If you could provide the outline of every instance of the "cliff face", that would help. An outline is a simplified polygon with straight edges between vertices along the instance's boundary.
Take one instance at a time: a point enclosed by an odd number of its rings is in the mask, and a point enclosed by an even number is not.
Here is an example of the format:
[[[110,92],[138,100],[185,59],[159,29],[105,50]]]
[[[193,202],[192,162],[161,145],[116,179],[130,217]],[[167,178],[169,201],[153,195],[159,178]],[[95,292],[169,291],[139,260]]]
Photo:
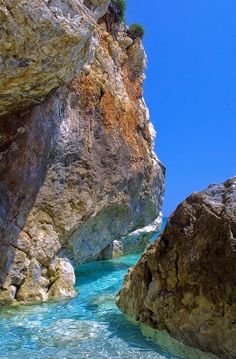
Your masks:
[[[205,191],[193,194],[180,204],[170,218],[162,235],[156,242],[143,256],[136,266],[130,270],[125,280],[124,286],[117,298],[117,304],[126,314],[130,315],[140,322],[145,323],[156,329],[166,330],[172,335],[186,344],[211,352],[222,358],[232,359],[236,357],[236,326],[236,232],[236,176],[221,185],[212,185]]]
[[[17,302],[27,302],[44,301],[49,298],[74,296],[74,272],[71,263],[75,265],[96,256],[113,241],[150,223],[159,215],[162,203],[164,175],[162,166],[153,152],[154,131],[149,119],[148,112],[142,97],[143,74],[146,58],[141,42],[137,40],[133,41],[127,36],[123,28],[116,32],[116,39],[108,33],[105,22],[101,18],[100,25],[94,25],[96,19],[103,14],[107,1],[92,1],[86,11],[93,20],[92,26],[96,27],[92,42],[86,50],[82,49],[76,55],[83,66],[79,75],[70,83],[50,95],[40,104],[28,110],[21,111],[21,93],[19,99],[19,107],[13,107],[14,113],[0,118],[1,137],[0,190],[0,227],[1,231],[0,250],[0,305],[13,304]],[[31,98],[31,92],[24,91],[24,98]],[[91,45],[95,56],[91,58]],[[7,107],[3,106],[3,113],[7,112]],[[37,102],[42,98],[38,95]],[[84,12],[84,4],[81,8]]]
[[[26,0],[0,0],[0,95],[0,116],[15,112],[41,102],[49,92],[72,80],[79,72],[84,64],[93,58],[96,21],[99,16],[103,15],[107,8],[109,0],[102,0],[96,1],[96,5],[90,10],[79,0],[36,0],[32,1]]]

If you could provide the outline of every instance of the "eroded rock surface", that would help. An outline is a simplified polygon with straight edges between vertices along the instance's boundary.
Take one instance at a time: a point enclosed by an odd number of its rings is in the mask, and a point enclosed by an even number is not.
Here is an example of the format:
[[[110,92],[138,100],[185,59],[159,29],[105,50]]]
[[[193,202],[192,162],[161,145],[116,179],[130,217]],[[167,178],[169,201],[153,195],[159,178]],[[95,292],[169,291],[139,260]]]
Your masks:
[[[54,0],[50,1],[42,0],[20,0],[16,1],[8,0],[0,0],[0,117],[41,102],[46,95],[57,88],[70,81],[79,73],[85,63],[92,59],[96,43],[96,36],[94,32],[98,15],[102,16],[106,10],[109,1],[97,0],[92,12],[80,0]]]
[[[151,238],[155,235],[157,237],[162,225],[162,216],[158,216],[153,222],[142,228],[138,228],[138,229],[128,234],[121,238],[110,243],[104,250],[99,253],[100,254],[93,259],[97,260],[102,260],[115,258],[126,255],[134,253],[142,253],[147,247],[150,243]]]
[[[170,218],[162,235],[153,246],[149,248],[135,267],[130,270],[125,280],[124,286],[117,298],[117,304],[126,314],[130,315],[140,322],[145,323],[156,329],[166,330],[172,335],[185,343],[205,351],[209,351],[222,358],[232,359],[236,357],[236,212],[236,176],[221,185],[212,185],[205,191],[198,193],[194,193],[178,206],[176,210]]]
[[[150,223],[160,214],[164,185],[164,169],[153,151],[153,144],[155,135],[142,94],[143,72],[145,68],[146,58],[141,42],[128,39],[124,28],[117,31],[116,39],[107,32],[106,23],[100,19],[100,25],[96,27],[97,46],[94,53],[94,61],[85,64],[81,73],[68,85],[56,91],[42,103],[29,110],[0,119],[2,145],[0,151],[0,226],[1,230],[0,253],[0,305],[13,304],[17,301],[30,302],[45,300],[49,298],[73,296],[74,273],[71,265],[64,263],[67,257],[74,266],[97,255],[113,241]],[[97,1],[92,1],[87,10],[96,13]]]

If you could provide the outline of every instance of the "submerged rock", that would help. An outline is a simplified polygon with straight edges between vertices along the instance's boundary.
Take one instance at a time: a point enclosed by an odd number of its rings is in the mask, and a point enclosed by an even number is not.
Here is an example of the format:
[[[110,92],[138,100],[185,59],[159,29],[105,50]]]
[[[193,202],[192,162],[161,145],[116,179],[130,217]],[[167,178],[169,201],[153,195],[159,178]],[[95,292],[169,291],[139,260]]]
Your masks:
[[[143,73],[146,57],[140,40],[130,44],[129,49],[120,44],[121,33],[116,39],[106,31],[106,25],[101,18],[100,25],[92,24],[86,38],[90,39],[95,25],[97,42],[95,49],[89,40],[74,56],[84,64],[82,72],[69,84],[59,89],[37,106],[0,119],[0,254],[0,303],[16,300],[27,303],[52,298],[74,296],[74,271],[66,258],[75,266],[97,255],[112,242],[151,223],[160,213],[164,188],[164,169],[153,151],[153,144],[155,135],[142,94]],[[78,11],[88,13],[96,20],[104,11],[107,1],[86,1],[87,7],[76,2]],[[69,16],[68,7],[70,3],[51,1],[49,7],[60,2],[63,11]],[[45,77],[45,93],[48,92],[47,71]],[[78,39],[71,29],[71,35],[78,46]],[[93,58],[84,54],[93,48]],[[8,99],[18,105],[14,95]],[[24,11],[23,2],[19,2],[20,11]],[[122,43],[127,36],[123,28]],[[101,6],[100,11],[96,11],[99,2]],[[11,289],[17,287],[15,296]],[[54,69],[52,77],[58,72]],[[44,54],[42,49],[39,58]],[[58,25],[60,33],[60,19]],[[74,62],[70,65],[74,68]]]
[[[221,185],[212,185],[203,192],[194,193],[178,206],[176,210],[171,216],[161,237],[146,252],[136,266],[130,269],[125,281],[124,286],[117,297],[117,304],[120,309],[141,323],[145,323],[153,328],[167,331],[174,337],[188,345],[213,353],[221,358],[232,359],[236,357],[236,221],[236,176]]]

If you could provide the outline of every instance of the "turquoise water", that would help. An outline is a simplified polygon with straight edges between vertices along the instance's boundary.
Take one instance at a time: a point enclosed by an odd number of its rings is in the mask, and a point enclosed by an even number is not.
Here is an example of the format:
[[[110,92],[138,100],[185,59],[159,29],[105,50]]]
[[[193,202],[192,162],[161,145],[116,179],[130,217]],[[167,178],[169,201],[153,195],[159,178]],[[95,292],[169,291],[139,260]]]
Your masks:
[[[129,267],[138,260],[139,255],[132,255],[119,259],[85,264],[80,266],[77,272],[77,290],[81,293],[74,299],[69,301],[30,306],[22,306],[14,308],[1,308],[0,313],[0,358],[77,358],[135,358],[173,358],[161,348],[144,338],[138,326],[128,321],[116,307],[114,301],[115,295],[122,286],[123,278]]]
[[[178,357],[172,354],[175,349],[169,350],[173,344],[158,345],[144,337],[139,327],[129,321],[115,306],[115,295],[122,286],[124,276],[127,272],[128,268],[138,260],[139,255],[132,255],[113,260],[89,263],[81,265],[77,272],[77,290],[81,293],[71,301],[30,306],[23,306],[12,308],[1,308],[0,313],[0,358],[22,359],[31,358],[56,358],[60,359],[71,358],[87,358],[94,359],[111,358],[140,359],[172,359]],[[196,356],[186,355],[188,359]]]
[[[20,306],[13,308],[0,308],[0,359],[11,359],[50,359],[54,358],[61,359],[78,359],[82,358],[97,359],[107,358],[138,359],[173,359],[177,358],[192,359],[205,359],[209,357],[194,350],[190,350],[169,337],[158,334],[158,344],[148,339],[149,334],[146,328],[142,328],[143,335],[139,326],[129,321],[117,308],[115,304],[115,296],[122,286],[123,279],[129,267],[136,263],[141,255],[140,254],[127,256],[112,260],[84,264],[78,267],[76,289],[80,294],[72,300],[63,302],[54,302],[31,306]]]

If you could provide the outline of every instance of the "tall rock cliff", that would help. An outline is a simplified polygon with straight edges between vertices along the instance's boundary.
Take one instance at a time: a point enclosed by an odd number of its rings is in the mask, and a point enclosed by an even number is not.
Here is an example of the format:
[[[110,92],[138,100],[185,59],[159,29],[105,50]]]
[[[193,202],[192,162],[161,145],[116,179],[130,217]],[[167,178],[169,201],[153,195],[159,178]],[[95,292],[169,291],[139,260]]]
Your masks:
[[[199,193],[194,193],[178,206],[176,210],[170,218],[162,235],[147,251],[135,267],[131,269],[126,277],[124,286],[117,298],[117,304],[124,312],[142,323],[146,323],[153,328],[167,331],[173,336],[184,343],[215,354],[221,358],[232,359],[236,358],[236,218],[236,176],[220,185],[212,185],[204,191]]]
[[[14,6],[6,1],[0,2],[3,20],[2,32],[10,38],[8,26],[13,26],[20,40],[14,37],[8,39],[10,45],[1,52],[3,67],[0,78],[0,107],[2,116],[0,120],[0,299],[0,306],[22,302],[44,301],[50,298],[74,296],[74,273],[73,266],[95,257],[113,242],[151,223],[159,216],[162,203],[164,176],[163,167],[152,150],[155,135],[142,94],[146,58],[141,41],[128,38],[125,27],[115,25],[111,30],[103,16],[108,6],[107,1],[86,1],[86,6],[80,1],[36,1],[40,5],[34,13],[30,2],[21,0]],[[11,56],[17,60],[24,59],[24,64],[10,60]],[[4,73],[10,78],[5,81]]]

